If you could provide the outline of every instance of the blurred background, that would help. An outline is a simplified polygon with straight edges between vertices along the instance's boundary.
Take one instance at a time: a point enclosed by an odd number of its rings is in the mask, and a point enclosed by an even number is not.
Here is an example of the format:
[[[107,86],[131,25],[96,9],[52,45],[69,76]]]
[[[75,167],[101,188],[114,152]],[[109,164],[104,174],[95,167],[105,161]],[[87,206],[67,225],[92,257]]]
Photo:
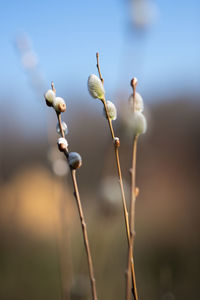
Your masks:
[[[102,114],[102,105],[100,101],[91,98],[87,90],[87,78],[92,73],[96,74],[96,52],[100,52],[100,62],[107,98],[116,104],[119,117],[114,122],[115,133],[121,139],[120,156],[128,201],[130,192],[129,175],[131,156],[132,134],[125,125],[127,100],[131,93],[130,78],[138,77],[138,90],[143,96],[145,107],[145,115],[148,121],[148,132],[139,139],[137,167],[137,185],[140,190],[136,205],[136,226],[135,261],[139,300],[150,300],[200,299],[199,283],[200,273],[199,209],[200,125],[200,36],[199,1],[124,0],[96,1],[25,1],[1,1],[0,34],[1,38],[0,59],[0,245],[0,300],[91,299],[87,265],[80,224],[68,169],[62,156],[57,150],[56,116],[53,110],[46,106],[43,95],[53,79],[58,95],[66,99],[67,109],[63,116],[69,130],[67,138],[70,150],[80,152],[84,164],[78,172],[78,180],[82,202],[87,221],[96,277],[99,300],[124,299],[127,246],[120,194],[111,140],[106,121]]]

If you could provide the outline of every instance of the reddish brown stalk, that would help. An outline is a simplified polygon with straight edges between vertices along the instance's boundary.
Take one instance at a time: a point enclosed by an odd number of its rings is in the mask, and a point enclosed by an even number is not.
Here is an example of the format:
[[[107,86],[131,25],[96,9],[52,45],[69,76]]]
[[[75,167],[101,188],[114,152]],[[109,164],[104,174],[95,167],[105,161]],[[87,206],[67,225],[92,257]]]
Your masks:
[[[135,233],[134,229],[135,217],[135,209],[136,195],[137,197],[136,190],[136,161],[137,145],[138,139],[138,135],[135,135],[133,141],[132,162],[132,166],[130,171],[131,177],[131,191],[130,212],[130,240],[128,252],[128,265],[126,275],[126,300],[130,300],[131,282],[131,274],[132,258],[133,254],[134,238]],[[131,81],[131,85],[133,89],[133,114],[135,111],[135,96],[136,90],[137,80],[138,79],[134,78]],[[137,300],[138,298],[137,290],[136,286],[136,282],[135,271],[133,275],[132,273],[132,279],[134,282],[134,286],[133,284],[135,299]]]
[[[82,227],[83,238],[87,257],[89,273],[90,280],[92,293],[92,298],[93,300],[97,300],[96,283],[94,275],[94,272],[92,258],[90,249],[88,236],[86,224],[84,216],[78,187],[77,183],[76,174],[76,170],[70,168],[70,170],[74,191],[74,196],[76,200],[77,205],[80,219]],[[60,130],[61,134],[62,137],[65,138],[64,132],[62,126],[61,114],[57,112],[57,116]],[[70,156],[67,148],[64,152],[64,153],[69,164],[68,158]],[[51,85],[54,92],[55,90],[54,83],[52,81]]]
[[[96,283],[94,275],[94,272],[92,258],[90,250],[88,237],[86,224],[82,208],[82,204],[81,204],[79,192],[77,184],[76,175],[76,170],[71,170],[71,174],[74,190],[74,195],[77,203],[80,219],[81,222],[83,235],[84,241],[87,257],[89,270],[91,287],[92,291],[92,296],[93,300],[97,300]]]
[[[115,137],[114,130],[113,128],[111,119],[109,118],[107,106],[105,98],[101,100],[104,106],[105,111],[108,122],[111,135],[114,145],[115,156],[116,160],[118,176],[120,185],[121,194],[123,206],[123,210],[125,222],[126,233],[127,237],[128,247],[130,246],[130,235],[129,220],[127,206],[126,202],[124,189],[122,177],[120,161],[119,156],[119,143],[115,143]],[[135,300],[138,300],[137,296],[137,292],[135,284],[135,278],[134,263],[133,254],[131,257],[131,267],[132,277],[133,295]],[[104,81],[101,74],[99,60],[99,54],[97,51],[96,55],[97,63],[97,67],[100,79],[101,81],[103,85]]]
[[[135,213],[136,190],[135,180],[136,170],[136,159],[137,145],[138,137],[137,134],[134,138],[133,143],[133,152],[132,163],[132,167],[130,171],[131,175],[131,192],[130,211],[130,240],[128,254],[128,267],[127,271],[126,288],[126,299],[128,300],[130,299],[131,283],[131,270],[133,251],[134,237],[135,233],[134,229]],[[135,271],[132,277],[132,278],[134,282],[134,286],[133,284],[135,299],[137,300],[138,298],[136,284],[136,282]]]

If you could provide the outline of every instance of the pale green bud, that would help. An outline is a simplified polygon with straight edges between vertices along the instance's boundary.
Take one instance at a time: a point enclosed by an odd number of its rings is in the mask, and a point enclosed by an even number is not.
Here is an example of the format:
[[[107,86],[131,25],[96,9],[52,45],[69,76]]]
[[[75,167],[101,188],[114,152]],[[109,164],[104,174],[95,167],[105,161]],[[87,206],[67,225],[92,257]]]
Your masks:
[[[132,116],[132,119],[130,121],[132,122],[132,126],[134,134],[135,135],[137,135],[145,133],[147,129],[147,124],[145,116],[140,112],[139,111],[135,111]]]
[[[65,111],[66,109],[66,104],[63,98],[59,97],[56,97],[53,101],[53,106],[56,111],[56,112],[60,113]]]
[[[55,101],[56,96],[54,91],[50,89],[44,94],[44,95],[46,102],[46,103],[48,106],[52,106],[53,104],[54,99]]]
[[[61,124],[64,134],[67,135],[68,133],[68,128],[65,122],[63,121],[62,120]],[[60,134],[61,133],[60,130],[60,126],[58,121],[56,128],[57,133]]]
[[[101,81],[96,75],[92,74],[88,77],[88,90],[91,96],[94,98],[104,99],[105,91],[103,85]]]
[[[74,169],[80,168],[82,164],[82,159],[80,155],[76,152],[70,152],[68,157],[68,161],[71,168]]]
[[[136,91],[135,96],[134,98],[132,93],[129,98],[129,103],[132,109],[139,112],[143,112],[144,108],[143,100],[142,96],[138,93]]]
[[[117,110],[114,104],[115,103],[113,103],[110,101],[106,101],[107,107],[108,115],[111,120],[116,120],[117,116]],[[103,108],[103,112],[106,118],[106,113],[105,108]]]

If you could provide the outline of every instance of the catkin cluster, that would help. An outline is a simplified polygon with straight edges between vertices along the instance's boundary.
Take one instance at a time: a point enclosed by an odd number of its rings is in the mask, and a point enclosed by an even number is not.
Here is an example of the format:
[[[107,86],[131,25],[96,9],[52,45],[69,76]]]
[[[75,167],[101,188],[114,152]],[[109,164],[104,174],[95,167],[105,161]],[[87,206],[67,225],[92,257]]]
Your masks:
[[[126,116],[125,121],[127,127],[132,130],[133,135],[139,135],[145,133],[147,128],[147,124],[145,116],[143,114],[144,106],[142,96],[137,92],[135,92],[130,95],[128,102],[129,102],[129,111]],[[108,117],[112,120],[116,120],[117,116],[117,110],[115,106],[111,101],[105,100],[105,90],[101,80],[95,75],[91,74],[88,79],[88,89],[90,94],[93,98],[97,98],[103,101],[105,101],[107,109]],[[130,85],[134,85],[132,89],[135,89],[137,84],[137,80],[135,77]],[[103,113],[105,117],[107,117],[106,115],[105,106],[103,109]]]
[[[82,163],[82,159],[80,155],[76,152],[68,152],[68,142],[66,138],[66,136],[68,133],[68,128],[65,122],[61,120],[61,113],[63,113],[66,109],[66,104],[64,99],[60,97],[56,97],[56,93],[54,89],[49,89],[45,94],[44,96],[46,101],[46,103],[49,107],[53,107],[57,114],[58,118],[58,122],[56,128],[57,133],[61,136],[57,139],[57,143],[59,150],[65,154],[67,158],[69,166],[72,169],[76,169],[81,167]]]

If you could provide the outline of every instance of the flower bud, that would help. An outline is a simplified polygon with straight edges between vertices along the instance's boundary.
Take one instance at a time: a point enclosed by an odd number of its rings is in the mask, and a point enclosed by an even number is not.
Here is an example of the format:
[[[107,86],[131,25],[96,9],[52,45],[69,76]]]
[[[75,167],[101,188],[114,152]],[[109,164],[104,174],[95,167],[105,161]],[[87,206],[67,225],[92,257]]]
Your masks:
[[[133,113],[132,126],[134,133],[134,135],[137,135],[145,133],[147,128],[147,124],[145,116],[140,112],[136,111]]]
[[[82,164],[82,159],[80,155],[76,152],[70,152],[68,157],[68,161],[71,168],[74,169],[80,168]]]
[[[55,92],[53,90],[49,89],[44,95],[46,102],[46,103],[48,106],[52,106],[54,101],[56,97]]]
[[[62,152],[65,150],[67,150],[68,144],[67,140],[66,139],[61,137],[61,138],[58,139],[57,142],[59,150]]]
[[[65,122],[63,121],[62,120],[61,124],[64,134],[67,135],[68,133],[68,128]],[[58,121],[56,128],[57,133],[60,134],[61,133],[60,128],[59,122]]]
[[[91,96],[94,98],[104,99],[105,91],[103,85],[101,81],[96,75],[92,74],[88,77],[88,90]]]
[[[138,82],[138,80],[135,76],[134,79],[133,77],[130,83],[130,84],[132,87],[136,87],[136,86]]]
[[[117,116],[117,110],[114,104],[110,101],[106,101],[107,107],[108,115],[111,120],[116,120]],[[106,113],[105,108],[103,108],[103,112],[106,118]]]
[[[129,98],[129,103],[131,107],[134,111],[143,112],[144,108],[142,96],[138,93],[136,91],[135,96],[134,98],[132,93]]]
[[[113,141],[116,148],[120,147],[120,141],[118,137],[115,137]]]
[[[56,111],[56,112],[60,113],[65,111],[66,109],[66,104],[63,98],[59,97],[56,97],[53,102],[53,106]]]

